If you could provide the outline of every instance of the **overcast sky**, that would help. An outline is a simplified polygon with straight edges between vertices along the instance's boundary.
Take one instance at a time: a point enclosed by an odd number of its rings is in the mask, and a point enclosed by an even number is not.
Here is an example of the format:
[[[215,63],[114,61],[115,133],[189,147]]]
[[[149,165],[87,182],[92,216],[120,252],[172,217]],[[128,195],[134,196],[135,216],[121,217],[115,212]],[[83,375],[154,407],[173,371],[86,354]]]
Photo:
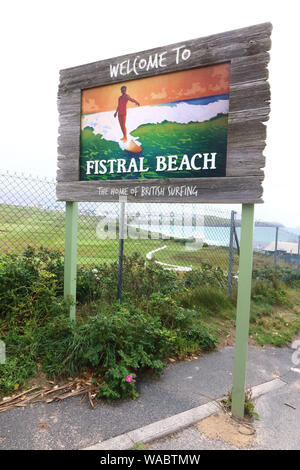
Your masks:
[[[298,86],[299,70],[299,20],[296,1],[277,2],[268,0],[234,1],[165,0],[95,1],[64,0],[47,2],[26,0],[5,2],[1,8],[1,87],[2,93],[1,128],[2,132],[1,165],[2,169],[55,178],[56,172],[56,160],[58,119],[56,102],[59,70],[65,68],[195,38],[268,21],[273,23],[271,62],[269,67],[272,98],[271,103],[271,116],[268,123],[264,191],[264,205],[256,205],[256,217],[267,220],[276,220],[292,227],[300,226],[299,192],[300,188],[300,155],[298,144],[300,133],[299,110],[299,93],[294,87]]]

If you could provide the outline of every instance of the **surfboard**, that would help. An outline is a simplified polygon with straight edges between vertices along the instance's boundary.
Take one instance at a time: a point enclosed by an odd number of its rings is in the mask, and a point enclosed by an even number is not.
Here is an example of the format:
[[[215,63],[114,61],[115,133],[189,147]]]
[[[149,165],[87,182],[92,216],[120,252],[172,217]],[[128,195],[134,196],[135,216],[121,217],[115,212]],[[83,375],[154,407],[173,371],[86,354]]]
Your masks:
[[[132,140],[131,140],[125,148],[125,150],[126,150],[133,153],[140,153],[142,151],[142,147],[137,144]]]

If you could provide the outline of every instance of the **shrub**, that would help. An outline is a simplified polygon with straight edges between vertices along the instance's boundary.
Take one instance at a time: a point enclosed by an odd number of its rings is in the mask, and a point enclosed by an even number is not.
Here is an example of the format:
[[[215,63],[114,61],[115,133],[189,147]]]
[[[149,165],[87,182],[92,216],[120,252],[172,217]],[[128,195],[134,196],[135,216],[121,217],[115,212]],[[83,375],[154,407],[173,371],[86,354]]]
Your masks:
[[[21,322],[34,316],[36,320],[43,321],[55,311],[60,308],[62,304],[59,298],[57,276],[54,270],[59,269],[56,254],[42,250],[33,255],[33,251],[28,249],[23,256],[19,256],[6,254],[0,258],[0,319],[14,322]]]
[[[183,282],[185,287],[193,289],[194,288],[205,287],[209,287],[226,288],[227,284],[227,276],[223,270],[219,267],[214,267],[207,263],[203,263],[201,269],[196,269],[186,273]]]
[[[37,373],[37,367],[35,353],[35,344],[30,330],[27,334],[23,334],[18,328],[13,327],[6,336],[0,336],[0,338],[6,343],[6,360],[5,364],[0,364],[0,392],[6,394],[23,386],[26,381]]]
[[[276,279],[271,280],[257,280],[253,281],[252,286],[252,291],[251,295],[254,302],[272,305],[287,305],[288,301],[287,300],[286,292],[283,285],[279,283]]]
[[[155,292],[148,299],[144,301],[144,305],[143,307],[148,314],[152,316],[158,316],[166,327],[172,329],[179,328],[185,326],[187,318],[188,318],[187,313],[182,307],[178,305],[176,299],[168,295],[163,294],[159,292]]]
[[[136,300],[140,298],[142,293],[143,298],[148,298],[155,292],[170,293],[177,291],[180,281],[174,272],[165,270],[161,267],[154,263],[147,263],[138,255],[134,255],[130,257],[124,257],[123,262],[123,271],[122,275],[123,283],[123,299]],[[80,304],[99,299],[104,299],[108,302],[114,302],[117,297],[118,273],[118,263],[116,262],[110,265],[104,264],[97,266],[92,269],[78,268],[77,281],[77,299]]]
[[[108,399],[123,398],[129,396],[133,398],[137,397],[134,382],[130,383],[125,380],[128,375],[135,376],[134,369],[139,370],[149,368],[159,374],[163,368],[162,360],[171,350],[174,338],[171,332],[163,327],[159,318],[150,318],[139,310],[132,307],[116,306],[114,313],[107,312],[99,313],[94,317],[90,317],[83,323],[75,325],[65,318],[57,319],[43,328],[39,334],[39,351],[44,371],[54,376],[64,376],[92,369],[97,374],[104,374],[104,380],[99,389],[99,395]]]
[[[109,400],[127,397],[136,398],[136,379],[142,371],[149,369],[158,374],[162,371],[165,359],[171,356],[181,357],[204,350],[213,350],[218,340],[214,332],[217,328],[207,326],[209,315],[218,321],[233,310],[234,298],[227,295],[227,275],[219,268],[215,268],[206,263],[198,270],[183,274],[165,270],[157,264],[145,261],[137,255],[123,258],[123,304],[116,303],[118,264],[97,266],[93,269],[79,266],[77,274],[77,301],[79,305],[76,325],[69,320],[62,297],[64,264],[61,253],[42,248],[35,250],[28,248],[22,257],[6,253],[0,256],[0,339],[6,343],[7,363],[0,366],[0,392],[6,394],[17,389],[36,373],[39,367],[52,378],[66,377],[88,371],[100,380],[98,395]],[[283,344],[299,326],[293,318],[293,326],[283,331],[284,318],[276,318],[276,326],[270,323],[274,305],[288,305],[286,283],[296,283],[291,272],[286,269],[278,269],[275,274],[268,266],[259,270],[255,270],[252,291],[252,320],[256,322],[252,328],[258,341],[271,341],[275,344]],[[269,331],[273,325],[274,333]]]
[[[289,267],[278,266],[275,271],[272,266],[265,265],[264,267],[255,269],[253,271],[253,279],[260,280],[267,280],[272,282],[275,288],[277,282],[283,282],[287,284],[291,283],[297,279],[297,274],[296,270]]]
[[[208,328],[204,326],[201,320],[201,314],[196,310],[184,308],[178,304],[178,301],[168,296],[164,296],[160,293],[154,293],[145,306],[145,310],[151,315],[159,315],[164,325],[171,329],[175,334],[173,346],[173,353],[181,357],[188,354],[192,354],[201,350],[211,350],[215,348],[218,341],[216,336],[213,335]]]
[[[64,317],[56,318],[41,329],[37,335],[38,351],[44,372],[53,376],[68,376],[88,370],[93,370],[95,374],[104,374],[104,381],[99,390],[99,395],[108,399],[121,398],[126,396],[137,397],[134,382],[130,385],[125,380],[128,375],[135,376],[135,369],[140,371],[149,368],[159,374],[163,368],[162,360],[171,352],[174,339],[174,335],[163,326],[160,319],[156,317],[150,318],[134,307],[116,306],[114,312],[104,312],[88,319],[83,323],[74,324]]]
[[[194,309],[197,308],[204,309],[212,313],[219,313],[234,306],[234,299],[229,296],[226,290],[217,287],[213,287],[205,286],[203,287],[199,286],[191,289],[183,291],[179,298],[181,305],[185,308],[190,308]]]
[[[129,397],[135,399],[139,396],[136,390],[135,385],[135,379],[136,375],[133,373],[130,374],[128,369],[123,365],[116,365],[108,370],[105,376],[105,380],[99,389],[98,396],[105,398],[109,401],[116,399],[125,398]]]
[[[14,356],[8,358],[5,364],[0,364],[0,393],[4,394],[8,394],[19,389],[29,379],[36,374],[37,370],[37,366],[34,361],[23,357]]]
[[[205,326],[200,322],[196,323],[189,328],[177,331],[176,338],[173,349],[173,354],[174,354],[181,358],[187,355],[198,353],[201,350],[206,351],[210,351],[215,349],[216,345],[219,341],[217,337],[213,334],[211,332],[207,326]]]

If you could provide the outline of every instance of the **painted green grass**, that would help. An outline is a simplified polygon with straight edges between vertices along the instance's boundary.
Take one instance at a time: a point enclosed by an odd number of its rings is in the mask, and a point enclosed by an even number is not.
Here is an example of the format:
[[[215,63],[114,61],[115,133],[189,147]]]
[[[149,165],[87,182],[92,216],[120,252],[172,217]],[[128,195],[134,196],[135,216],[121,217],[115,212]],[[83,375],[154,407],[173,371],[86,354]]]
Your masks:
[[[208,121],[202,122],[191,122],[187,124],[181,124],[167,121],[157,124],[149,124],[141,125],[131,133],[134,137],[138,138],[141,143],[143,150],[136,158],[144,157],[144,166],[151,168],[147,173],[100,175],[86,175],[86,161],[93,160],[126,158],[131,159],[135,154],[121,150],[117,142],[104,140],[100,134],[95,135],[92,128],[88,127],[81,132],[81,149],[80,170],[81,180],[92,180],[145,178],[146,179],[152,178],[181,177],[225,176],[226,162],[227,130],[227,115],[221,115]],[[204,153],[206,152],[217,152],[217,170],[188,171],[174,172],[156,172],[156,156],[178,155],[178,165],[185,153],[190,157],[197,153]]]

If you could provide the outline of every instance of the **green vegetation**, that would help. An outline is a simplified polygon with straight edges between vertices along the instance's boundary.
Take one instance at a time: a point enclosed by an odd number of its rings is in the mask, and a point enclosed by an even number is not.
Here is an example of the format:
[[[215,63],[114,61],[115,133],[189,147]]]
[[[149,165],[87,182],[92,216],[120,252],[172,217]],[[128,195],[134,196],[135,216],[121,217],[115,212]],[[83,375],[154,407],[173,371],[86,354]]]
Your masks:
[[[203,263],[199,269],[179,274],[164,269],[152,262],[146,263],[138,254],[124,259],[123,282],[123,302],[121,306],[116,300],[118,267],[116,263],[96,265],[93,270],[84,266],[78,266],[77,305],[77,324],[69,320],[63,298],[63,259],[59,251],[27,248],[22,256],[7,252],[0,255],[0,339],[6,343],[7,363],[0,366],[0,394],[8,394],[18,390],[40,371],[55,380],[88,372],[93,374],[95,381],[99,383],[98,396],[109,400],[127,397],[137,398],[137,383],[142,372],[149,369],[158,374],[162,371],[165,361],[170,357],[179,359],[205,351],[212,350],[232,333],[235,322],[235,295],[229,297],[226,292],[227,276],[222,269]],[[260,344],[285,345],[300,329],[300,283],[294,279],[294,273],[284,268],[275,273],[266,267],[254,272],[250,331],[253,340]]]
[[[133,450],[145,450],[145,446],[143,442],[138,442],[134,445]]]
[[[163,368],[165,359],[171,355],[180,357],[198,350],[209,350],[214,348],[217,340],[195,312],[183,308],[173,299],[182,282],[174,273],[167,272],[151,263],[145,267],[144,260],[136,257],[124,259],[124,303],[120,306],[116,301],[117,275],[117,265],[100,265],[92,271],[80,267],[78,271],[78,320],[76,324],[69,320],[62,297],[63,275],[63,265],[60,253],[41,249],[37,252],[29,247],[22,256],[6,253],[1,256],[0,267],[0,338],[6,343],[7,363],[0,366],[0,393],[9,393],[21,386],[40,369],[52,378],[67,377],[87,371],[93,371],[94,375],[103,378],[97,394],[109,400],[129,396],[133,398],[137,396],[135,381],[136,373],[148,369],[158,374]]]
[[[0,218],[1,222],[0,231],[0,246],[4,249],[9,249],[9,253],[22,253],[28,245],[32,246],[36,248],[43,246],[51,250],[64,250],[64,230],[65,216],[64,212],[40,209],[31,207],[23,207],[0,204]],[[89,264],[93,265],[101,263],[112,263],[118,258],[119,244],[118,238],[108,238],[103,240],[97,237],[96,228],[102,217],[80,214],[78,220],[78,260],[79,264]],[[169,255],[170,264],[175,260],[174,256],[179,252],[185,251],[184,245],[176,243],[174,240],[153,239],[149,238],[145,239],[138,239],[125,241],[124,252],[126,256],[132,256],[132,254],[138,252],[144,259],[148,252],[163,246],[167,243],[167,249],[165,250]]]
[[[271,344],[278,346],[283,346],[292,341],[293,336],[299,332],[300,328],[300,282],[295,280],[295,271],[284,267],[277,269],[275,274],[270,267],[266,267],[260,270],[254,270],[253,276],[255,277],[252,288],[252,304],[251,315],[250,334],[260,345]]]
[[[220,115],[210,120],[202,122],[192,122],[185,124],[165,121],[158,124],[149,124],[141,125],[130,134],[138,138],[141,143],[143,150],[138,154],[138,158],[144,157],[145,166],[151,169],[146,173],[129,175],[111,174],[106,173],[100,177],[102,179],[159,178],[163,178],[170,177],[170,172],[156,172],[156,156],[176,155],[181,158],[185,153],[190,157],[197,153],[213,152],[217,152],[219,161],[218,165],[218,169],[213,175],[211,170],[202,170],[200,174],[197,170],[189,171],[183,171],[178,174],[173,172],[172,177],[179,177],[224,176],[226,165],[227,127],[227,115]],[[101,134],[94,135],[92,127],[87,127],[81,133],[81,149],[80,172],[81,180],[91,180],[95,179],[99,180],[99,175],[86,175],[86,162],[89,160],[105,160],[123,158],[132,158],[134,154],[120,149],[118,143],[103,139]]]
[[[37,248],[44,246],[51,250],[64,250],[64,233],[65,213],[57,211],[41,209],[33,207],[24,207],[0,204],[0,245],[2,250],[8,249],[10,253],[22,253],[28,245]],[[165,240],[161,238],[151,239],[147,231],[140,231],[149,238],[129,239],[124,242],[124,254],[130,258],[135,252],[145,259],[147,253],[160,247],[167,246],[164,250],[155,253],[153,257],[161,262],[183,266],[190,266],[194,269],[198,269],[205,263],[221,267],[222,270],[227,271],[228,265],[228,248],[220,246],[210,246],[205,243],[201,249],[188,250],[185,244],[188,240],[176,238]],[[83,214],[79,214],[78,225],[78,263],[82,265],[94,265],[102,263],[112,263],[118,258],[119,244],[118,238],[112,239],[108,238],[103,240],[97,237],[96,228],[102,217]],[[254,267],[262,268],[266,265],[273,265],[273,257],[254,252]],[[217,224],[224,225],[227,220],[212,216],[206,216],[204,222],[206,228],[214,224],[210,230],[220,230]],[[234,257],[233,271],[238,272],[238,256],[235,250]],[[286,264],[287,271],[291,265]]]
[[[255,406],[252,400],[252,390],[248,388],[245,392],[244,413],[245,417],[249,417],[254,418],[258,420],[260,419],[260,417],[258,413],[253,410],[255,410]],[[226,410],[227,411],[231,411],[232,405],[232,390],[228,392],[228,394],[221,401],[221,402]]]

